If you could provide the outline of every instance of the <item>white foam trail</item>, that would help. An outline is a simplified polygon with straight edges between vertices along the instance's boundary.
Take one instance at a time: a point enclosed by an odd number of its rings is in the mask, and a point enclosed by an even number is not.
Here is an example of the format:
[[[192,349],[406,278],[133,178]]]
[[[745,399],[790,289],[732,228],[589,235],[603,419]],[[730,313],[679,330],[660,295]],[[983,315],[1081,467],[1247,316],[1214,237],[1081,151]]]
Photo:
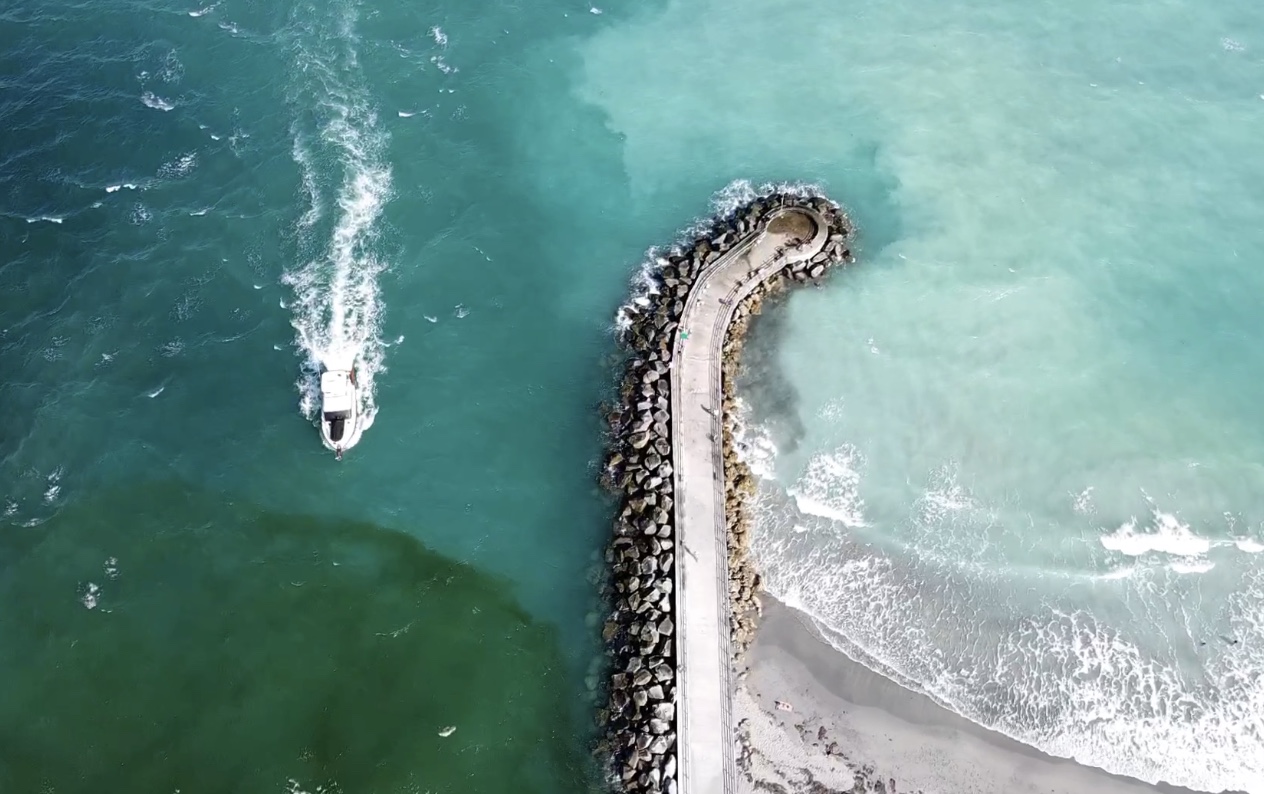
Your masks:
[[[1096,579],[1103,581],[1109,581],[1126,579],[1132,576],[1138,572],[1140,568],[1136,566],[1128,566],[1119,568],[1096,576]]]
[[[1112,533],[1099,539],[1104,548],[1131,556],[1137,556],[1151,552],[1155,552],[1178,556],[1192,557],[1204,555],[1211,549],[1211,541],[1194,534],[1189,526],[1181,522],[1174,515],[1154,509],[1153,514],[1153,531],[1138,532],[1136,519],[1131,519],[1120,526]]]
[[[1215,563],[1205,560],[1196,560],[1192,561],[1180,561],[1172,562],[1168,567],[1174,572],[1182,574],[1198,574],[1205,573],[1211,570],[1215,567]]]
[[[344,450],[354,446],[376,418],[375,377],[383,370],[384,346],[380,337],[381,297],[377,279],[386,265],[376,249],[378,221],[391,193],[391,170],[384,157],[387,135],[377,127],[377,116],[363,83],[358,61],[354,10],[346,9],[334,35],[310,30],[315,41],[303,41],[297,48],[301,76],[310,81],[303,86],[299,103],[317,105],[321,122],[315,137],[296,128],[293,152],[310,205],[296,225],[308,262],[286,273],[283,280],[294,292],[292,323],[296,331],[296,344],[305,357],[298,385],[301,411],[313,419],[319,407],[319,374],[322,368],[355,368],[360,400],[360,423],[343,443]],[[326,179],[339,182],[333,202],[333,227],[325,240],[313,240],[315,230],[325,211],[325,199],[319,185]]]

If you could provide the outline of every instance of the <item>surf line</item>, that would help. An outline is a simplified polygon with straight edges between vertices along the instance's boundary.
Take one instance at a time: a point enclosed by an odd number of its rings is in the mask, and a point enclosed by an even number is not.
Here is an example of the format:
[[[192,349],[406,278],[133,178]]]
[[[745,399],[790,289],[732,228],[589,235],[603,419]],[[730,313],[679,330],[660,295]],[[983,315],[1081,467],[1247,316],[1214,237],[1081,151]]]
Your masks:
[[[620,311],[620,341],[628,353],[616,406],[602,406],[611,433],[600,481],[619,499],[613,537],[605,552],[607,616],[602,632],[610,672],[596,752],[614,789],[631,792],[676,792],[680,794],[731,794],[737,785],[732,718],[732,674],[754,633],[759,580],[746,555],[749,516],[745,507],[756,480],[734,449],[734,382],[748,325],[765,298],[794,284],[817,283],[831,267],[854,261],[848,245],[855,228],[839,206],[822,195],[773,190],[750,200],[717,219],[691,243],[657,259],[642,292]]]

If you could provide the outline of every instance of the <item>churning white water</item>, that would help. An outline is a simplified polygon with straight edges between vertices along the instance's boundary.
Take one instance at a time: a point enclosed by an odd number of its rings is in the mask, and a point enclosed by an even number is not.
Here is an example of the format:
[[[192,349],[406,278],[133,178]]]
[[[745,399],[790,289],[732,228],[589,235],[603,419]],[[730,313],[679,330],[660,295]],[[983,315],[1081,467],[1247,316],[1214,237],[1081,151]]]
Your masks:
[[[296,344],[304,358],[298,385],[301,411],[310,419],[319,411],[319,374],[322,368],[340,369],[354,366],[361,403],[359,424],[346,438],[344,449],[354,446],[376,417],[375,378],[383,370],[385,346],[379,332],[383,305],[378,280],[387,265],[379,246],[379,219],[391,193],[391,169],[385,158],[386,132],[378,127],[377,111],[370,102],[356,54],[355,9],[347,5],[326,25],[315,8],[303,8],[294,25],[295,78],[291,104],[294,112],[292,155],[300,170],[307,207],[296,223],[297,247],[302,264],[286,272],[283,281],[294,290],[292,323],[296,331]]]

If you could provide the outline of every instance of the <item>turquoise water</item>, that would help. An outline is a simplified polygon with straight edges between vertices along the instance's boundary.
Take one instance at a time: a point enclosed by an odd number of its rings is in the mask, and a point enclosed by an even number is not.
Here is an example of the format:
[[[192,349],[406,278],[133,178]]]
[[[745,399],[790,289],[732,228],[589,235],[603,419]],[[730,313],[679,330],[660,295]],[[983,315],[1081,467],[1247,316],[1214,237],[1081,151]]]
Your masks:
[[[22,791],[426,791],[584,791],[593,587],[585,576],[609,524],[592,479],[601,441],[596,405],[610,387],[611,321],[646,250],[746,188],[739,180],[817,182],[850,207],[863,231],[862,265],[826,289],[797,295],[756,341],[765,357],[748,389],[756,426],[778,447],[759,548],[773,591],[794,602],[796,577],[873,569],[869,591],[926,606],[906,614],[840,586],[801,600],[852,652],[972,717],[1046,749],[1147,779],[1258,790],[1260,601],[1260,434],[1251,411],[1264,360],[1255,348],[1262,166],[1254,140],[1264,116],[1261,13],[1254,5],[859,2],[609,4],[185,3],[112,1],[0,4],[0,396],[9,419],[0,431],[0,714],[0,788]],[[340,465],[321,446],[310,416],[314,366],[349,353],[361,361],[371,423]],[[1034,668],[1068,684],[1037,704],[1007,659],[1020,652],[1065,660]],[[1096,666],[1071,653],[1055,614],[1090,648],[1125,647]],[[1131,687],[1147,695],[1142,714],[1105,695]]]

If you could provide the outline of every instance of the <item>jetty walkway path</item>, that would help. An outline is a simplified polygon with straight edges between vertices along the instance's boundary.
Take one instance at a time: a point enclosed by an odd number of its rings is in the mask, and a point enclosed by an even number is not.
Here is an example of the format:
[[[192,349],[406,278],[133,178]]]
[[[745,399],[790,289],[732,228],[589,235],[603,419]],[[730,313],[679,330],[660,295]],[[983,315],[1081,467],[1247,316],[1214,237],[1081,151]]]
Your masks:
[[[671,376],[671,402],[676,534],[680,548],[674,573],[677,598],[677,717],[679,794],[733,794],[736,784],[732,715],[732,659],[730,643],[728,555],[723,458],[722,358],[726,332],[739,304],[759,286],[788,265],[809,259],[824,249],[830,233],[824,218],[808,207],[790,206],[772,213],[762,231],[754,232],[704,269],[687,298],[674,346]]]

